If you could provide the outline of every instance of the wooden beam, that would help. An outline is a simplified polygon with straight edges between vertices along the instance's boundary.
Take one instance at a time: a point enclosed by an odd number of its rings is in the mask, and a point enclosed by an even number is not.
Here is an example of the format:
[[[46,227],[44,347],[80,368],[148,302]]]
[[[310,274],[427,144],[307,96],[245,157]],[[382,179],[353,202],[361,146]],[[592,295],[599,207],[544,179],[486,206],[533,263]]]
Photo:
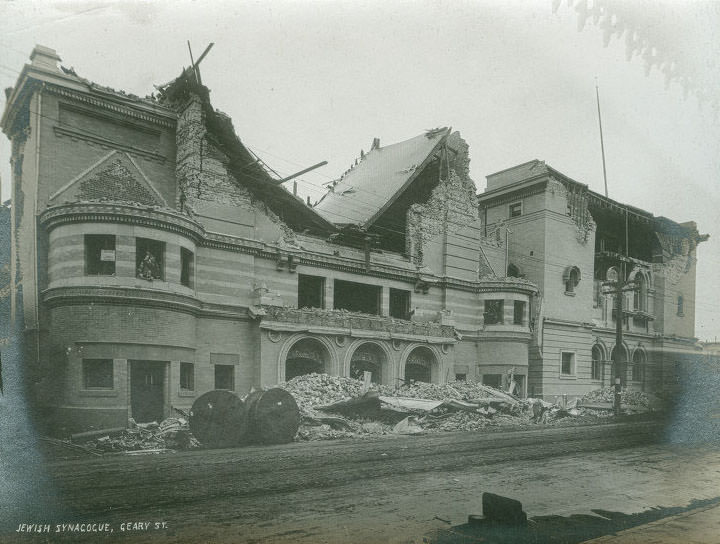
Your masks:
[[[274,180],[275,183],[280,184],[295,178],[303,174],[318,168],[327,164],[328,164],[327,160],[321,162],[300,171],[280,180]]]

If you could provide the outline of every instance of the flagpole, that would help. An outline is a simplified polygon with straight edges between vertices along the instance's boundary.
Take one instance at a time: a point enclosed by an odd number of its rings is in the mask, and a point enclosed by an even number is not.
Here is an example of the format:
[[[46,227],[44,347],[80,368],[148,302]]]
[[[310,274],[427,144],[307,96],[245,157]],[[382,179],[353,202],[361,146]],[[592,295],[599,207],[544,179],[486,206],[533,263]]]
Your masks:
[[[598,116],[599,126],[601,147],[602,161],[604,182],[605,192],[605,197],[608,198],[608,191],[607,178],[604,145],[601,115],[599,96],[599,91],[596,77],[596,93]]]

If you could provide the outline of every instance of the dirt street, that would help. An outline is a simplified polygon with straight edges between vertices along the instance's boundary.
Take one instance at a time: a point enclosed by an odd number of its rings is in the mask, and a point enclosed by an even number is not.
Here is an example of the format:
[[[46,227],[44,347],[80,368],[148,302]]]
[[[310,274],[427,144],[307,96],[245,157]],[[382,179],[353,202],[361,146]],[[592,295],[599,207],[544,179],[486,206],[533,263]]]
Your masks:
[[[61,505],[54,516],[38,510],[4,522],[0,539],[5,542],[103,542],[107,541],[160,542],[420,542],[429,531],[465,522],[469,513],[481,514],[481,492],[489,491],[521,500],[529,516],[582,513],[598,508],[633,513],[655,506],[685,506],[692,500],[720,496],[720,454],[714,448],[665,445],[663,426],[647,422],[493,433],[471,433],[345,441],[137,456],[117,455],[81,460],[57,461],[49,466],[52,494]],[[113,532],[94,533],[56,532],[56,523],[107,523]],[[21,524],[52,524],[50,533],[16,532]]]

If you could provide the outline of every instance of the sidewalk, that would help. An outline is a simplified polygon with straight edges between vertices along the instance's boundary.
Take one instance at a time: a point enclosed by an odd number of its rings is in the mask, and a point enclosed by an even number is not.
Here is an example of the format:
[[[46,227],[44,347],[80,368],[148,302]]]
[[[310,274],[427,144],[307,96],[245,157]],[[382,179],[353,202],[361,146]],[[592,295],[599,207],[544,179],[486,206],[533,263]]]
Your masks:
[[[671,543],[684,544],[720,544],[720,503],[709,506],[701,507],[613,534],[586,541],[582,544],[636,544],[667,544]]]

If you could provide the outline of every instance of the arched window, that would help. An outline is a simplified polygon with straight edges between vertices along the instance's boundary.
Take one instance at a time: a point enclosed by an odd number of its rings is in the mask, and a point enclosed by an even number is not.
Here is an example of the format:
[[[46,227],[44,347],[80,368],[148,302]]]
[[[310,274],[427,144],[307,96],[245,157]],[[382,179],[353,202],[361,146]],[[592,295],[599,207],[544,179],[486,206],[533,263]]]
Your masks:
[[[633,354],[633,362],[631,376],[632,381],[638,382],[642,382],[644,378],[645,366],[645,355],[643,351],[637,348]]]
[[[634,309],[637,311],[647,312],[647,280],[644,274],[638,273],[635,277],[635,287],[633,295]]]
[[[328,373],[330,368],[330,355],[326,347],[319,341],[313,338],[305,338],[296,342],[287,353],[285,364],[285,380],[289,381],[291,379],[298,376],[314,373]]]
[[[566,269],[563,275],[563,279],[565,283],[565,294],[573,294],[576,286],[577,286],[581,278],[580,271],[577,266],[571,266]]]
[[[602,374],[603,351],[600,345],[593,345],[592,353],[591,379],[596,380],[602,380]]]

